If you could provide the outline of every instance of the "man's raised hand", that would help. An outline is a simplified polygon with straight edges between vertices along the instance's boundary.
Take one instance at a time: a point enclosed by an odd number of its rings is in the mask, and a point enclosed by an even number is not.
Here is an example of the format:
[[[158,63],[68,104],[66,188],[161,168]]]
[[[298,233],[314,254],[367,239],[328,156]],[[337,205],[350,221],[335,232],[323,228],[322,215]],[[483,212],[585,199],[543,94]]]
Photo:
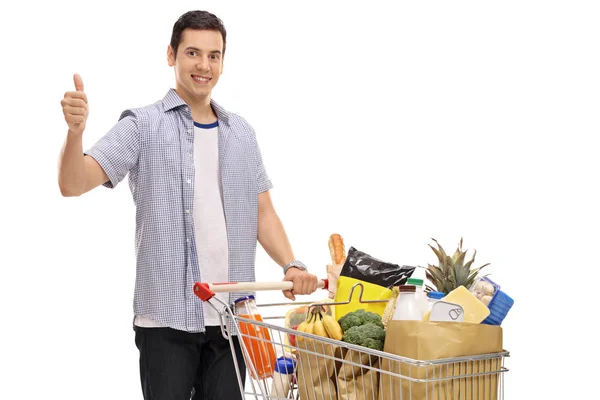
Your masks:
[[[82,78],[76,73],[73,78],[74,79],[75,91],[66,92],[61,103],[63,109],[63,113],[69,129],[69,134],[82,134],[85,128],[89,111],[88,106],[88,101],[84,89]]]

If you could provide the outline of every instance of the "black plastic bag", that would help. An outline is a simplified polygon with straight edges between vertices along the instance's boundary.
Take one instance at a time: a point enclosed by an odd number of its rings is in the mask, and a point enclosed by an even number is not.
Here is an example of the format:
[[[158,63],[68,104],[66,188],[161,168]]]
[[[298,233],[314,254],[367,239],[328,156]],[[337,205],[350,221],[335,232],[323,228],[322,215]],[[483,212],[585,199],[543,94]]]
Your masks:
[[[417,267],[412,266],[400,265],[384,262],[373,257],[368,254],[358,250],[350,246],[346,260],[342,269],[340,275],[371,283],[391,289],[392,287],[405,284]]]

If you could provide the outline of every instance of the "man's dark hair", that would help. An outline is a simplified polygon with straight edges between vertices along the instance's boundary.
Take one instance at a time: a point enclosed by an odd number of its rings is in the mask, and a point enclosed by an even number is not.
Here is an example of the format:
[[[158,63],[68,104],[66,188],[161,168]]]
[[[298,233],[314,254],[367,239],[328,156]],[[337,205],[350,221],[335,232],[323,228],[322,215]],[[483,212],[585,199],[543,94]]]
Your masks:
[[[173,27],[172,35],[170,44],[173,49],[175,59],[177,53],[178,47],[181,41],[182,35],[185,29],[202,30],[211,30],[220,32],[223,40],[223,54],[225,53],[226,41],[226,31],[223,22],[213,14],[206,11],[195,10],[187,12],[179,17]]]

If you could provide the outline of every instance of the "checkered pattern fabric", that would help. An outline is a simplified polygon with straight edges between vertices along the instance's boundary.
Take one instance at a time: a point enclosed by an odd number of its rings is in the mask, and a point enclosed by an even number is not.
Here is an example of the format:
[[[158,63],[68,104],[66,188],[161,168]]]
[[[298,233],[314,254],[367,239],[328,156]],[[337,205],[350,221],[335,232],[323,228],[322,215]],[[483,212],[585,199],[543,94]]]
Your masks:
[[[103,185],[112,189],[129,174],[129,185],[136,208],[136,225],[135,244],[137,265],[134,298],[134,314],[149,317],[163,325],[188,332],[204,332],[203,304],[193,293],[194,282],[201,281],[193,225],[194,182],[193,121],[190,107],[171,89],[162,100],[146,107],[125,110],[114,127],[85,153],[96,159],[110,179]],[[215,102],[210,102],[218,117],[220,169],[229,252],[229,282],[255,281],[255,261],[258,230],[258,194],[273,188],[263,164],[254,129],[240,116],[226,111]],[[231,294],[230,303],[235,299],[252,293],[240,292]]]

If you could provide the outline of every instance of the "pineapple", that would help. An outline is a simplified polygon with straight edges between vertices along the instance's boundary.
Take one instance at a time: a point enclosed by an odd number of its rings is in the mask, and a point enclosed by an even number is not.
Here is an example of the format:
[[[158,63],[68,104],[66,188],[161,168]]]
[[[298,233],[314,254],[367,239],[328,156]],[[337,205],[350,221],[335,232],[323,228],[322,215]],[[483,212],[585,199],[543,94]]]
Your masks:
[[[490,263],[477,268],[470,269],[475,259],[476,251],[474,251],[472,258],[465,263],[466,255],[467,251],[462,250],[463,239],[461,238],[459,245],[452,257],[448,256],[440,244],[435,239],[431,239],[437,244],[437,250],[434,246],[429,245],[438,258],[439,266],[428,264],[426,271],[426,277],[435,287],[435,289],[427,285],[426,288],[431,291],[439,291],[447,294],[456,288],[462,285],[469,289],[472,285],[479,272]]]

